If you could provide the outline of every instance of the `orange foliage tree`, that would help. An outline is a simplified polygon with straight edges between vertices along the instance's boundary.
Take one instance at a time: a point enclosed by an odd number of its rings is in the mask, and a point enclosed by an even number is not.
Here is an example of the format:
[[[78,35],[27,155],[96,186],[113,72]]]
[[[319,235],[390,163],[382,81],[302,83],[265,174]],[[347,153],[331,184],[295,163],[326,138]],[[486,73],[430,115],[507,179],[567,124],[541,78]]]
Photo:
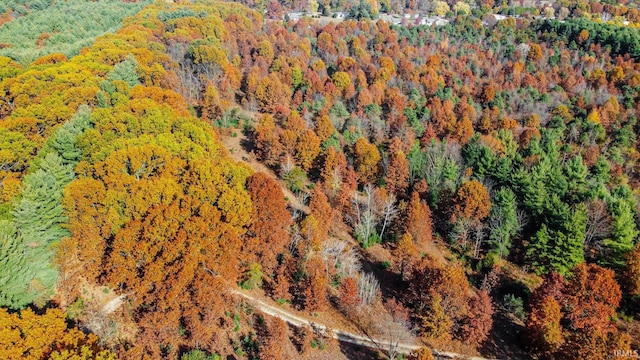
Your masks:
[[[348,277],[344,279],[340,285],[339,292],[339,296],[341,304],[345,309],[346,311],[350,310],[361,302],[361,301],[358,295],[358,289],[357,280],[352,277]]]
[[[611,320],[614,316],[622,296],[620,288],[615,279],[615,275],[612,270],[602,268],[594,264],[581,263],[572,270],[572,274],[565,288],[563,301],[563,306],[568,310],[565,317],[572,329],[578,330],[587,328],[591,328],[607,330],[613,326]]]
[[[305,270],[307,277],[307,285],[304,292],[305,298],[305,309],[312,312],[325,310],[328,305],[327,288],[329,281],[324,262],[321,258],[316,256],[306,261],[305,266]]]
[[[418,250],[414,242],[413,236],[409,233],[404,233],[397,242],[396,248],[394,250],[394,255],[400,259],[400,274],[403,279],[407,270],[411,264],[419,255]]]
[[[412,236],[414,241],[419,244],[424,244],[430,242],[432,239],[432,225],[431,212],[428,206],[420,197],[417,191],[414,191],[411,196],[407,209],[405,230]]]
[[[488,216],[490,212],[491,206],[490,198],[486,187],[476,180],[472,180],[463,184],[458,190],[455,197],[455,201],[454,216],[463,218],[475,222],[479,222]]]
[[[556,299],[552,296],[535,297],[536,301],[531,303],[531,310],[527,322],[527,331],[530,346],[540,353],[545,354],[551,354],[558,350],[560,346],[564,343],[563,333],[563,329],[561,325],[562,314],[560,305]]]
[[[461,264],[442,265],[427,256],[417,263],[409,277],[410,283],[410,295],[414,310],[414,315],[419,321],[422,331],[428,335],[436,337],[450,337],[453,325],[460,326],[463,320],[469,314],[469,304],[471,289]]]
[[[322,142],[327,141],[336,131],[336,130],[328,115],[323,115],[318,118],[316,122],[315,132],[320,140]]]
[[[322,241],[326,239],[331,228],[334,214],[334,210],[329,203],[327,197],[322,190],[321,186],[317,183],[312,193],[309,205],[310,211],[310,215],[314,217],[318,222],[319,239]]]
[[[287,204],[279,184],[267,174],[259,172],[254,174],[247,179],[247,187],[253,203],[253,209],[252,222],[249,229],[249,236],[243,247],[243,252],[251,255],[255,254],[263,269],[269,272],[273,271],[277,263],[277,255],[283,252],[288,242],[289,237],[288,230],[292,223],[291,217],[287,209]]]
[[[409,170],[409,163],[405,154],[402,149],[402,145],[401,141],[398,137],[394,137],[389,147],[389,162],[385,176],[385,186],[389,192],[393,193],[402,198],[405,196],[408,188]]]
[[[291,87],[281,82],[279,78],[273,73],[258,82],[255,92],[255,96],[259,104],[260,108],[263,112],[276,112],[282,109],[288,109],[292,93]]]
[[[284,148],[280,142],[279,135],[279,128],[276,128],[275,120],[271,114],[263,114],[260,118],[255,130],[254,135],[256,148],[256,152],[260,160],[264,161],[267,165],[274,165],[279,164],[282,154],[283,156]]]

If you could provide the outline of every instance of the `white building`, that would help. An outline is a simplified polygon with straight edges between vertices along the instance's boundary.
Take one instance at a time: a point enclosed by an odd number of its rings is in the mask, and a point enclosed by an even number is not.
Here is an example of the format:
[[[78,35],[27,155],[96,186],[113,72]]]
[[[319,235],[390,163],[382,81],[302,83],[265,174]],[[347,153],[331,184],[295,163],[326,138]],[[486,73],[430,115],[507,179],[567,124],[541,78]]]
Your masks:
[[[287,17],[291,20],[296,21],[306,15],[304,12],[290,12],[286,14],[285,17]]]

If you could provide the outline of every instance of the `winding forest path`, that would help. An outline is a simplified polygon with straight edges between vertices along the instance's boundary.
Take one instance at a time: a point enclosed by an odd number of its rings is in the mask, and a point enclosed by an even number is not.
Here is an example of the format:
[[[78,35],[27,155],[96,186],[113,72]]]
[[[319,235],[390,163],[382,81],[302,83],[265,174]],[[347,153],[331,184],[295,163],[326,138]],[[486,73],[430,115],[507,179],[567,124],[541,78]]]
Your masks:
[[[233,131],[237,136],[221,135],[220,137],[229,154],[235,161],[246,164],[255,171],[267,174],[279,183],[282,191],[286,198],[289,206],[294,209],[301,211],[307,215],[309,212],[309,208],[298,199],[289,189],[285,187],[274,172],[263,164],[258,161],[252,153],[247,148],[250,141],[242,131],[238,129]]]
[[[304,327],[309,326],[315,331],[332,337],[342,342],[371,348],[386,352],[385,348],[388,348],[388,340],[375,338],[336,329],[332,329],[323,324],[309,320],[288,311],[277,306],[269,304],[246,293],[236,290],[231,289],[230,292],[235,295],[240,296],[257,309],[270,316],[278,318],[296,327]],[[455,359],[478,360],[490,360],[485,358],[465,356],[465,355],[432,349],[433,354],[436,359]],[[423,346],[413,343],[398,343],[396,347],[396,351],[401,354],[408,354],[423,347]]]

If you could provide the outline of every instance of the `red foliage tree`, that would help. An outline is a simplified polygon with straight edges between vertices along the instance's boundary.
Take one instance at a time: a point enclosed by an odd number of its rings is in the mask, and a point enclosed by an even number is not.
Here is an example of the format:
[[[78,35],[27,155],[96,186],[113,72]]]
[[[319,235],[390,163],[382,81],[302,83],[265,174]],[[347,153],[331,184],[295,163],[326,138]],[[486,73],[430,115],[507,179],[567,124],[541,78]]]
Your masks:
[[[352,277],[348,277],[340,284],[339,293],[340,301],[343,307],[348,311],[360,303],[361,301],[358,295],[358,289],[357,280]]]
[[[622,294],[619,286],[615,279],[615,274],[612,270],[603,268],[594,264],[581,263],[575,268],[564,290],[562,305],[568,310],[565,314],[565,318],[572,329],[578,330],[588,328],[607,330],[613,327],[612,319],[620,302]]]
[[[271,0],[267,5],[267,14],[270,19],[278,20],[282,19],[283,15],[283,9],[279,2],[275,0]]]
[[[477,346],[486,340],[493,325],[493,320],[492,318],[494,311],[491,298],[487,291],[481,290],[475,296],[471,298],[469,305],[469,314],[463,319],[458,336],[461,339],[466,342]]]
[[[285,348],[288,337],[288,327],[285,321],[275,317],[268,322],[267,335],[261,340],[260,353],[260,360],[279,360],[285,358]]]

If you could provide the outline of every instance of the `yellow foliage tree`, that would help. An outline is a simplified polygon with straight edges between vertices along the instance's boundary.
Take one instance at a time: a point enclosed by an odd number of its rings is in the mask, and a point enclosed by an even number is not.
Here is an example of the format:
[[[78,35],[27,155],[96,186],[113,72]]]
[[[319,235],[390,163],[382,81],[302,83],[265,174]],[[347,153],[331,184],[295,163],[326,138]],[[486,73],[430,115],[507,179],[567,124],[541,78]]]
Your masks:
[[[88,335],[76,328],[67,328],[64,314],[61,310],[53,308],[40,315],[34,313],[30,308],[17,313],[8,313],[6,309],[0,308],[0,359],[13,360],[25,359],[29,360],[52,359],[58,360],[69,359],[83,359],[116,360],[115,355],[106,350],[102,350],[97,343],[97,337],[92,334]]]
[[[454,5],[453,9],[456,14],[462,14],[466,15],[470,14],[471,10],[470,6],[467,2],[459,1]]]
[[[446,1],[434,1],[432,4],[432,13],[435,15],[439,16],[443,16],[448,12],[450,11],[450,8]]]
[[[381,157],[379,152],[376,146],[370,143],[365,138],[361,138],[354,144],[354,150],[356,166],[356,171],[361,182],[365,183],[372,182],[376,179],[380,169],[379,169]]]
[[[296,145],[296,158],[297,162],[303,170],[308,171],[312,166],[314,161],[321,151],[320,144],[320,140],[312,130],[308,129],[301,134]]]
[[[335,72],[332,76],[332,79],[334,84],[338,90],[343,91],[347,86],[351,84],[351,79],[348,73],[347,73],[343,71],[337,71],[339,72]]]
[[[599,124],[601,123],[601,119],[597,109],[593,109],[589,114],[587,118],[588,121],[595,124]]]

